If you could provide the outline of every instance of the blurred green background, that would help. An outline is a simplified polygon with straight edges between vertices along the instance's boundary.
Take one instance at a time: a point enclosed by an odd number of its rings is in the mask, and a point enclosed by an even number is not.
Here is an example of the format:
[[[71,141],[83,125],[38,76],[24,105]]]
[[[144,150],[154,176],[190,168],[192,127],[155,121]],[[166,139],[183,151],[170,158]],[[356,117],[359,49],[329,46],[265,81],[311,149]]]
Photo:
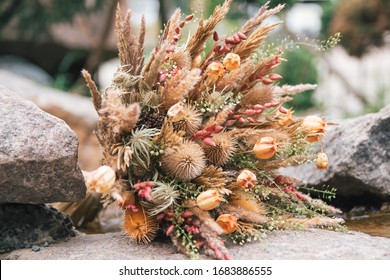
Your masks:
[[[284,25],[273,33],[266,45],[277,44],[285,45],[283,57],[288,60],[275,71],[284,77],[281,84],[315,83],[319,85],[318,90],[298,95],[289,105],[298,113],[307,110],[317,111],[337,117],[347,117],[377,111],[389,102],[389,83],[383,74],[390,71],[389,54],[390,0],[327,0],[319,1],[283,0],[271,0],[270,7],[285,3],[286,7],[276,20],[284,20]],[[31,71],[24,71],[14,65],[31,64],[42,72],[41,81],[52,87],[71,92],[87,95],[88,93],[80,77],[81,68],[88,69],[103,88],[110,78],[110,73],[107,69],[114,69],[117,52],[113,23],[117,1],[99,0],[81,0],[77,1],[55,0],[0,0],[0,68],[17,71],[20,75],[31,76]],[[196,17],[206,18],[222,0],[146,0],[142,1],[128,0],[120,0],[121,6],[133,10],[132,21],[137,29],[141,14],[145,14],[148,31],[146,42],[146,55],[156,43],[159,31],[177,6],[187,14],[194,13]],[[237,29],[264,4],[266,0],[235,0],[227,19],[218,28],[219,33],[227,35]],[[315,46],[336,32],[341,32],[342,36],[340,46],[328,53],[317,52]]]

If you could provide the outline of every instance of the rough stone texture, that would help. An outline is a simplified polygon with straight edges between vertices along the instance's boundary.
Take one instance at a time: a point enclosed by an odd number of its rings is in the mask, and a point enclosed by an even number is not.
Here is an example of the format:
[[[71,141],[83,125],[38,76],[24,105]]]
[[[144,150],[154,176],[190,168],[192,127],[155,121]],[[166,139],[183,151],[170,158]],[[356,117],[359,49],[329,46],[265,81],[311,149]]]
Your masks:
[[[75,134],[63,121],[42,111],[32,103],[21,98],[0,85],[0,202],[19,203],[31,203],[35,204],[62,201],[72,201],[84,199],[86,190],[82,173],[77,163],[77,150],[78,142]]]
[[[39,245],[51,244],[56,240],[64,237],[75,236],[71,219],[67,216],[59,212],[52,207],[47,206],[43,204],[38,205],[24,204],[7,204],[0,204],[0,253],[3,253],[22,248],[31,247],[35,248],[35,251],[39,251]]]
[[[347,259],[353,260],[370,259],[390,259],[390,238],[374,237],[357,232],[343,233],[317,229],[312,229],[305,231],[277,232],[270,234],[267,238],[260,241],[246,244],[244,246],[230,245],[229,249],[234,259],[276,259],[285,260],[292,259],[303,260],[320,259],[324,260]],[[120,233],[109,233],[89,235],[82,234],[70,239],[68,242],[58,242],[46,248],[41,248],[40,252],[33,252],[29,249],[23,249],[0,255],[0,259],[70,259],[83,260],[106,259],[116,260],[131,259],[159,259],[163,260],[186,259],[184,255],[178,253],[171,243],[166,240],[156,241],[148,245],[135,244],[126,236]]]
[[[99,166],[102,155],[101,148],[95,135],[93,132],[96,128],[96,124],[98,117],[90,98],[61,91],[42,85],[36,82],[11,72],[4,69],[0,69],[0,84],[24,98],[31,101],[44,111],[49,113],[65,121],[76,134],[79,140],[79,160],[80,167],[84,170],[91,171]]]
[[[327,185],[337,188],[337,194],[347,199],[357,199],[360,197],[376,197],[382,200],[390,200],[390,104],[379,112],[344,121],[330,129],[326,134],[323,140],[324,146],[324,152],[328,155],[329,161],[329,166],[328,170],[317,170],[314,164],[308,164],[294,168],[283,169],[282,173],[302,179],[310,185],[320,186]]]

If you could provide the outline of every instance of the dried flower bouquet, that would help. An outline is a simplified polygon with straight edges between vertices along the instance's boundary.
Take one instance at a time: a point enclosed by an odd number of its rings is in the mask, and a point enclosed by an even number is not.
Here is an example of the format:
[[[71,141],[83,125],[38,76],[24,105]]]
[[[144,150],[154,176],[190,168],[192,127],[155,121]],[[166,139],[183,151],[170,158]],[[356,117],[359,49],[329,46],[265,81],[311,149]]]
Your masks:
[[[264,20],[282,10],[283,4],[271,9],[268,2],[236,33],[221,39],[214,28],[228,13],[232,0],[226,0],[223,5],[217,6],[208,20],[200,20],[197,30],[188,38],[182,38],[182,29],[189,22],[194,20],[192,15],[183,17],[179,9],[172,15],[148,60],[144,63],[145,22],[142,18],[139,34],[135,34],[130,25],[130,12],[123,18],[119,5],[116,20],[120,65],[110,87],[101,93],[85,69],[83,74],[91,93],[93,104],[99,116],[97,135],[104,152],[103,166],[85,175],[89,190],[102,193],[106,204],[115,201],[125,213],[123,228],[131,239],[146,244],[162,233],[171,238],[174,245],[182,252],[194,259],[200,252],[217,259],[230,259],[231,255],[225,245],[225,238],[241,244],[259,237],[271,230],[322,226],[339,228],[342,220],[325,216],[339,211],[334,208],[297,190],[302,182],[279,174],[277,168],[300,164],[316,157],[309,152],[310,143],[321,141],[327,124],[322,118],[311,116],[302,119],[294,116],[292,110],[283,107],[283,103],[290,100],[292,95],[316,87],[312,85],[277,86],[282,77],[273,71],[283,60],[281,50],[263,57],[258,51],[271,31],[282,22],[264,24]],[[315,161],[319,168],[327,168],[327,156],[322,152]],[[214,42],[209,51],[205,51],[206,42]]]

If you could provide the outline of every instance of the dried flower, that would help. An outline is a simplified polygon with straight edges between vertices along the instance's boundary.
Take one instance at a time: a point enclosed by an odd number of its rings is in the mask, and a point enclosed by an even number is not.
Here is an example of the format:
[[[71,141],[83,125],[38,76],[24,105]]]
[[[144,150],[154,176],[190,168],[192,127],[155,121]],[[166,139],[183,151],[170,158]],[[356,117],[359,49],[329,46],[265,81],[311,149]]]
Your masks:
[[[115,182],[115,172],[111,167],[104,165],[91,172],[84,172],[87,187],[91,190],[107,195],[110,194],[110,193]]]
[[[216,221],[221,228],[223,229],[224,233],[225,234],[229,234],[235,231],[236,230],[238,225],[237,220],[233,215],[229,214],[221,214],[217,219]]]
[[[213,165],[218,166],[222,165],[227,163],[233,155],[236,149],[236,144],[235,139],[231,137],[228,133],[217,133],[212,138],[214,145],[203,145],[203,147],[206,157]]]
[[[321,118],[316,116],[308,116],[306,117],[305,117],[302,123],[302,127],[306,133],[306,137],[307,141],[312,142],[318,142],[323,135],[325,131],[326,126],[326,122]]]
[[[213,62],[209,64],[206,70],[207,74],[210,76],[214,78],[218,78],[222,77],[225,73],[225,69],[223,65],[221,63],[217,62]]]
[[[250,213],[255,213],[256,216],[260,216],[265,215],[267,211],[263,204],[260,202],[254,197],[251,194],[244,191],[237,191],[239,192],[235,192],[232,196],[233,197],[229,205],[235,205],[239,206]],[[255,219],[250,219],[253,220]]]
[[[274,138],[270,137],[261,137],[256,143],[253,149],[253,153],[255,154],[257,158],[264,159],[268,159],[274,156],[277,151],[277,144]]]
[[[184,106],[179,103],[174,104],[176,105],[171,106],[167,113],[167,116],[174,122],[176,122],[180,120],[184,117],[185,113],[184,110]]]
[[[160,213],[166,209],[170,206],[179,198],[179,194],[173,185],[160,182],[154,182],[154,186],[151,190],[150,197],[152,198],[147,202],[143,202],[143,206],[147,207],[147,211],[152,217]]]
[[[162,167],[168,175],[176,179],[183,180],[189,180],[193,179],[201,174],[206,165],[206,161],[204,153],[201,147],[197,144],[190,141],[186,141],[178,147],[165,149],[166,150],[162,158]]]
[[[239,175],[237,178],[236,183],[237,181],[237,185],[244,189],[247,188],[252,188],[255,186],[257,179],[256,175],[252,172],[248,170],[243,170]]]
[[[282,79],[283,77],[278,74],[274,73],[270,73],[269,76],[269,78],[273,81],[277,81]]]
[[[272,30],[281,23],[263,24],[266,19],[280,11],[284,5],[269,9],[269,0],[243,27],[228,38],[220,38],[214,28],[226,15],[233,0],[224,0],[224,4],[216,7],[208,20],[199,20],[198,29],[186,40],[182,40],[184,26],[194,19],[193,15],[184,17],[178,8],[167,23],[148,61],[144,62],[144,49],[146,26],[143,18],[139,32],[133,32],[130,22],[130,11],[123,20],[118,7],[116,22],[120,65],[110,86],[101,93],[86,70],[83,74],[90,89],[93,103],[98,114],[97,137],[103,149],[104,163],[115,168],[84,173],[89,190],[103,193],[104,205],[116,200],[120,209],[125,210],[123,230],[137,242],[148,243],[157,235],[159,223],[178,249],[192,257],[202,253],[218,259],[232,259],[221,235],[229,234],[234,243],[242,243],[256,238],[267,229],[336,224],[323,219],[325,213],[336,213],[325,204],[297,191],[298,182],[277,174],[280,167],[300,164],[308,159],[308,142],[318,141],[325,131],[326,122],[318,117],[311,117],[295,122],[292,111],[284,108],[283,103],[291,100],[293,94],[309,89],[314,89],[314,85],[286,86],[275,86],[282,77],[273,71],[282,61],[282,48],[257,51]],[[325,153],[319,153],[315,162],[318,168],[327,168],[328,162]],[[96,212],[90,203],[82,206],[80,211]],[[206,42],[213,37],[214,46],[205,52]],[[298,212],[300,217],[293,218]]]
[[[152,188],[154,185],[155,184],[151,181],[141,182],[139,181],[134,185],[134,189],[137,190],[139,196],[144,198],[148,201],[152,200],[151,199],[151,194]]]
[[[148,216],[144,209],[142,205],[136,205],[137,211],[126,210],[125,213],[123,229],[131,238],[137,242],[147,244],[155,238],[158,229],[158,225],[156,220]]]
[[[316,165],[318,169],[327,169],[328,167],[328,158],[326,154],[322,152],[321,152],[317,154],[315,161]]]
[[[295,119],[294,120],[293,111],[290,109],[285,109],[284,107],[280,107],[276,117],[277,119],[278,124],[282,126],[288,126],[293,123]],[[281,109],[282,108],[284,109]]]
[[[124,210],[128,209],[132,209],[134,211],[135,197],[134,193],[131,191],[125,191],[121,193],[122,199],[118,201],[118,206]]]
[[[236,54],[232,53],[228,53],[223,60],[223,64],[227,70],[231,71],[236,69],[240,67],[240,56]]]
[[[107,97],[102,101],[101,108],[99,111],[100,119],[99,121],[109,124],[115,134],[121,134],[129,133],[135,126],[139,118],[140,112],[141,114],[141,109],[138,103],[134,103],[127,106],[122,103],[121,99],[120,92],[116,90],[108,90],[107,93]]]
[[[193,135],[199,128],[201,126],[202,122],[202,117],[200,113],[195,108],[190,105],[187,104],[182,107],[183,113],[180,118],[174,118],[176,119],[173,124],[176,131],[184,131],[187,136]]]
[[[199,194],[196,201],[198,207],[203,210],[211,210],[217,207],[224,200],[220,193],[216,190],[212,189],[210,189]]]

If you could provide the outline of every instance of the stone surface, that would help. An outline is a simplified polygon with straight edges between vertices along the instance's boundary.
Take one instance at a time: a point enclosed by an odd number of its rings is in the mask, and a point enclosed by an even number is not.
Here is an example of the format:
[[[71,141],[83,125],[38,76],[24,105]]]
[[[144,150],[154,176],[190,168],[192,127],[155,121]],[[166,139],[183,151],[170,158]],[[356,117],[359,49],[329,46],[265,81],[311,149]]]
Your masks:
[[[24,98],[31,101],[44,111],[49,113],[65,121],[76,134],[79,140],[79,162],[80,166],[83,170],[92,171],[98,167],[102,156],[101,148],[93,131],[96,129],[96,124],[98,117],[90,98],[65,92],[48,87],[4,69],[0,69],[0,84]]]
[[[77,150],[78,142],[75,134],[63,121],[42,111],[32,103],[23,99],[0,85],[0,202],[19,203],[31,203],[35,204],[62,201],[72,201],[84,199],[86,190],[82,173],[77,163]]]
[[[17,249],[31,247],[34,252],[39,251],[40,249],[39,245],[47,246],[60,238],[74,236],[73,225],[69,217],[59,212],[52,207],[47,206],[43,204],[38,205],[24,204],[0,204],[0,253],[8,252]]]
[[[302,260],[336,260],[390,259],[390,239],[382,237],[373,237],[366,234],[354,232],[344,233],[315,229],[305,231],[275,232],[261,241],[245,244],[244,246],[230,245],[228,247],[234,259],[272,259],[287,260],[291,259]],[[0,255],[0,259],[35,259],[40,260],[65,259],[84,260],[107,259],[113,260],[134,259],[159,259],[163,260],[186,259],[184,255],[178,253],[169,240],[155,241],[148,245],[135,244],[121,233],[107,233],[90,235],[81,234],[71,239],[67,242],[58,242],[46,248],[42,246],[40,252],[33,252],[29,249],[23,249]]]
[[[361,200],[362,203],[369,198],[377,198],[383,201],[390,201],[390,104],[379,112],[375,114],[371,114],[341,122],[340,124],[331,128],[325,135],[323,142],[324,152],[328,155],[329,161],[329,166],[328,170],[317,170],[314,164],[308,164],[294,168],[283,169],[282,173],[302,179],[310,185],[320,186],[327,185],[337,188],[337,194],[344,200]]]

